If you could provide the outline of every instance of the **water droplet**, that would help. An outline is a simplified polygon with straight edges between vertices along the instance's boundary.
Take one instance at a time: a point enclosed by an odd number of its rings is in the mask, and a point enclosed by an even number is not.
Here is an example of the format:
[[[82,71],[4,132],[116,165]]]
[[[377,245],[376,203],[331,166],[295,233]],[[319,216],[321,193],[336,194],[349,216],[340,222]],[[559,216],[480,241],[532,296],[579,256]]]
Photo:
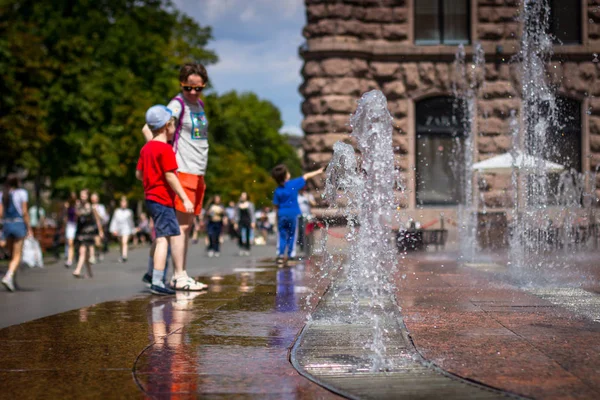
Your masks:
[[[598,53],[593,53],[593,58],[592,62],[597,63],[599,62],[598,55]]]

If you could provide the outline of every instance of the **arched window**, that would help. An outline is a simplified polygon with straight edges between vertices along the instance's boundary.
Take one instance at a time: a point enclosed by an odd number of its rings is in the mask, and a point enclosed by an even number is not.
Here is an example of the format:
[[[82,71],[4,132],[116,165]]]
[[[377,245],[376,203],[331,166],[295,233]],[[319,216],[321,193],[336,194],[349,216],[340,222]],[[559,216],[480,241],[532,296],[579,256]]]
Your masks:
[[[578,0],[549,0],[550,12],[549,31],[554,37],[555,43],[564,44],[577,44],[581,43],[581,2]]]
[[[426,99],[416,103],[416,197],[417,205],[455,205],[460,203],[464,197],[464,149],[465,129],[462,116],[464,108],[452,97],[441,96]]]
[[[440,44],[451,45],[468,44],[470,35],[470,0],[417,0],[414,5],[415,9],[415,17],[414,21],[415,31],[415,43],[418,45],[433,45]]]

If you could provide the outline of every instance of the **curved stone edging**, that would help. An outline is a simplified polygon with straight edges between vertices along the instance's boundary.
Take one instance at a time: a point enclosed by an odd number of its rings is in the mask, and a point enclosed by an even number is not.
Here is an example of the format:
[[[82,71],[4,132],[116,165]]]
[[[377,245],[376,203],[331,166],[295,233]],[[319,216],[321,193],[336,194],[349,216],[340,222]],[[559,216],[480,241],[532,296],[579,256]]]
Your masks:
[[[378,314],[383,328],[387,330],[387,356],[392,362],[393,367],[384,372],[371,372],[369,367],[370,363],[370,351],[363,347],[367,337],[371,334],[370,319],[366,318],[352,321],[345,320],[345,311],[349,310],[352,299],[351,295],[347,290],[340,293],[334,298],[330,287],[318,305],[311,321],[304,326],[290,352],[290,362],[301,375],[335,393],[351,399],[375,398],[380,399],[426,399],[430,398],[461,399],[492,399],[509,398],[522,399],[523,397],[496,389],[449,373],[424,359],[415,347],[404,324],[398,307],[391,298]],[[362,295],[359,307],[363,309],[369,306],[366,297]]]

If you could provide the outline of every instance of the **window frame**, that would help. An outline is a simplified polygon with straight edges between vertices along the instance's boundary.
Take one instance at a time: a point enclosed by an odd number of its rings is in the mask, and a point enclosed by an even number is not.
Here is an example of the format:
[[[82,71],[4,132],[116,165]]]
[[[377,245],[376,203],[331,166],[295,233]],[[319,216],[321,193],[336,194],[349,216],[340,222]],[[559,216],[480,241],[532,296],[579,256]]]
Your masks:
[[[444,1],[454,1],[452,0],[437,0],[438,4],[438,17],[439,41],[431,41],[433,40],[426,41],[417,39],[417,28],[416,23],[413,23],[413,36],[414,44],[418,46],[433,46],[437,45],[446,46],[459,46],[460,44],[467,45],[472,44],[472,24],[471,20],[472,15],[471,4],[472,0],[464,0],[466,3],[466,19],[468,23],[466,25],[466,35],[467,39],[465,43],[445,43],[444,32]],[[413,0],[413,21],[416,22],[417,14],[417,4],[418,0]]]
[[[460,124],[463,115],[457,114],[455,106],[460,99],[451,95],[440,94],[434,96],[426,97],[414,102],[414,148],[415,160],[414,199],[416,208],[437,207],[454,207],[458,206],[464,202],[464,197],[460,194],[464,191],[464,187],[459,187],[459,197],[450,201],[424,201],[419,199],[419,192],[424,189],[422,184],[418,166],[419,162],[418,159],[419,155],[420,141],[426,138],[446,138],[452,141],[458,138],[463,146],[468,136],[472,134],[470,126],[468,129],[461,129]],[[452,118],[456,117],[459,121],[459,125],[455,126],[450,125],[441,129],[423,130],[419,130],[419,105],[424,103],[441,99],[448,102],[450,109]],[[455,176],[456,183],[460,186],[464,184],[460,177]],[[465,155],[463,151],[462,158],[459,164],[463,166]]]
[[[553,44],[562,46],[575,45],[583,45],[583,23],[583,9],[581,1],[577,0],[569,0],[572,1],[568,4],[577,7],[577,22],[578,20],[577,32],[578,36],[576,41],[572,42],[564,42],[557,37],[557,33],[554,30],[555,14],[556,14],[553,0],[550,0],[549,5],[549,20],[548,33],[553,36]]]

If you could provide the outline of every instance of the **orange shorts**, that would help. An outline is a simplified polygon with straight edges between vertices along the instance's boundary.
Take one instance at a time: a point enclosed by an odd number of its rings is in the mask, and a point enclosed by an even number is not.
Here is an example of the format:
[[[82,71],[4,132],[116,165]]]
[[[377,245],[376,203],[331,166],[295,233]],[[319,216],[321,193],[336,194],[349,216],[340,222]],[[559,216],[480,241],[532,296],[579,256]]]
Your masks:
[[[189,199],[194,205],[194,215],[200,215],[203,203],[204,195],[206,186],[203,175],[196,175],[179,172],[178,174],[178,178],[185,192]],[[177,195],[175,198],[175,210],[186,213],[183,203]]]

